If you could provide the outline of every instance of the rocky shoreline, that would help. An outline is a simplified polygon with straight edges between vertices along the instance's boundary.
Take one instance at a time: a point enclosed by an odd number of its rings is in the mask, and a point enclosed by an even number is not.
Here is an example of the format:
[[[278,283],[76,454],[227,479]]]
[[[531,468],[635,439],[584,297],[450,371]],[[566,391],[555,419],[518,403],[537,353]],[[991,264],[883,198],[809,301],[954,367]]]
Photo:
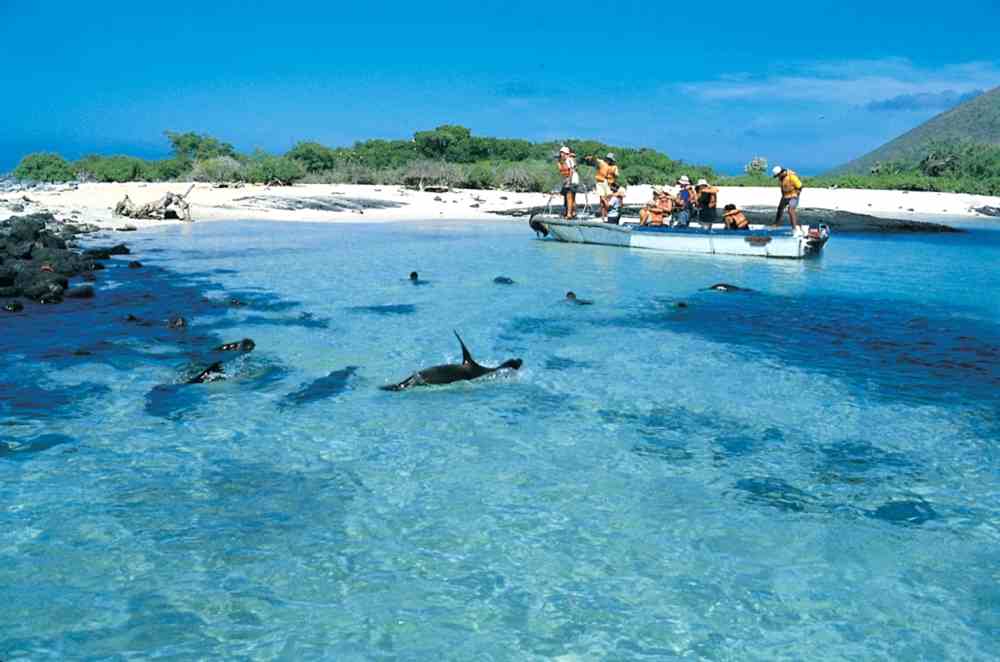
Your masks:
[[[51,213],[38,213],[22,216],[15,216],[0,222],[0,299],[5,312],[18,312],[23,309],[21,298],[44,304],[57,304],[68,298],[90,298],[94,296],[93,287],[86,283],[96,280],[95,272],[104,269],[102,262],[116,255],[127,255],[131,251],[123,244],[102,248],[81,248],[78,240],[101,229],[95,226],[58,221]],[[70,279],[79,278],[82,283],[71,286]]]

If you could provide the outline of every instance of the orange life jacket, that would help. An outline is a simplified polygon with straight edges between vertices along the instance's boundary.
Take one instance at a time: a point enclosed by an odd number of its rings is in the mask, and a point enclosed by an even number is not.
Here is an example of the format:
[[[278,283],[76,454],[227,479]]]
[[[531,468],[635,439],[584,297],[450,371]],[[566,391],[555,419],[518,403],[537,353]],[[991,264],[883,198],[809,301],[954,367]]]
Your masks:
[[[572,171],[565,159],[560,159],[558,163],[558,168],[561,176],[565,178],[571,176]]]
[[[674,201],[673,197],[666,193],[656,196],[656,208],[664,213],[672,213],[674,206]]]
[[[595,174],[595,181],[600,182],[607,182],[609,185],[616,182],[619,171],[617,165],[611,165],[601,159],[596,159],[597,172]]]
[[[744,213],[738,209],[725,212],[724,217],[726,224],[739,229],[743,229],[749,226],[749,222]]]

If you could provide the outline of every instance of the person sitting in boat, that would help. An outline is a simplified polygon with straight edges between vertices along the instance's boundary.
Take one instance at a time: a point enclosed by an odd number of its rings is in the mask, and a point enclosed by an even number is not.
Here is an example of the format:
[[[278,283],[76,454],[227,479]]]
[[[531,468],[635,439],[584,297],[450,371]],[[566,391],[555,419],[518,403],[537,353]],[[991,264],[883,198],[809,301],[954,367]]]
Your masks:
[[[724,208],[724,212],[723,216],[726,229],[741,230],[750,230],[750,224],[744,213],[734,204],[727,204]]]
[[[564,201],[563,217],[566,219],[572,219],[576,217],[576,209],[575,196],[577,188],[579,184],[579,176],[576,169],[576,162],[575,155],[569,147],[564,145],[559,149],[558,164],[558,170],[563,180],[561,191]]]
[[[674,225],[679,226],[686,227],[689,223],[694,208],[695,192],[687,175],[682,175],[677,182],[679,190],[676,197],[676,201],[678,209],[674,216]]]
[[[697,183],[695,190],[699,221],[704,227],[709,228],[717,219],[717,201],[718,189],[710,185],[706,179],[702,178]]]
[[[671,215],[674,209],[674,199],[669,192],[659,187],[653,187],[653,199],[640,211],[640,225],[646,225],[659,226],[663,225],[665,219]]]
[[[609,200],[607,223],[619,224],[624,203],[625,189],[617,183],[612,183],[610,189],[612,194]]]
[[[594,156],[585,156],[583,161],[589,165],[594,166],[597,170],[595,174],[596,191],[600,198],[601,213],[602,219],[607,220],[610,200],[612,196],[611,185],[616,183],[621,175],[616,162],[615,154],[609,152],[603,160]]]

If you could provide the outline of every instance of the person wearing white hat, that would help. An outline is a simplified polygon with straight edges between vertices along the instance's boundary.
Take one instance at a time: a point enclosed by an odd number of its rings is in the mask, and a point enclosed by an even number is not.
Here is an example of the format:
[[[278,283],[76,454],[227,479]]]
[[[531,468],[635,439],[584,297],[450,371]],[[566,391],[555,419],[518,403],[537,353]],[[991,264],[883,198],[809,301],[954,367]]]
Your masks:
[[[616,158],[614,153],[609,152],[604,159],[591,156],[584,157],[584,162],[595,167],[595,189],[600,198],[602,220],[607,220],[608,207],[612,194],[611,186],[617,182],[620,176],[619,168],[616,163]]]
[[[777,210],[774,226],[776,227],[780,225],[784,211],[787,209],[791,226],[796,231],[799,227],[797,212],[799,197],[804,184],[795,172],[780,166],[775,166],[772,170],[772,176],[779,179],[781,185],[782,197]]]
[[[690,178],[686,175],[682,175],[677,181],[679,188],[676,199],[679,208],[675,215],[674,224],[680,226],[686,226],[690,223],[691,214],[694,208],[695,192],[691,186]]]
[[[575,155],[569,147],[564,145],[559,149],[558,164],[558,168],[563,180],[561,192],[564,199],[564,204],[563,217],[566,219],[572,219],[576,217],[576,208],[575,197],[579,181],[579,176],[576,169],[576,164]]]
[[[695,188],[697,199],[697,205],[699,212],[699,222],[704,226],[710,228],[712,223],[717,220],[717,201],[718,189],[710,185],[705,178],[699,179]]]

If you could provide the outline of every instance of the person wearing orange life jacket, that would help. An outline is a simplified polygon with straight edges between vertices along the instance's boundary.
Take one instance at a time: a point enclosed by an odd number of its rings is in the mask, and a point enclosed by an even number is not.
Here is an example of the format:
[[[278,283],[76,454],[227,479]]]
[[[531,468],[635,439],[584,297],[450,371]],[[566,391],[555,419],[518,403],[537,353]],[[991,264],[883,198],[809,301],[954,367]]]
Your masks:
[[[579,181],[579,176],[576,169],[576,160],[575,155],[570,148],[564,145],[559,149],[558,164],[558,169],[562,179],[562,186],[561,191],[564,201],[564,206],[563,217],[566,219],[572,219],[576,217],[576,206],[575,197]]]
[[[734,230],[750,230],[750,224],[744,213],[733,204],[726,204],[723,215],[726,228]]]
[[[609,152],[604,159],[591,156],[584,157],[584,162],[597,168],[595,175],[596,191],[600,198],[600,202],[602,219],[607,220],[609,202],[612,196],[611,185],[616,183],[620,177],[620,173],[614,154]]]
[[[653,198],[645,207],[640,210],[640,224],[645,225],[662,226],[666,217],[670,216],[674,210],[675,203],[673,198],[668,191],[663,190],[661,187],[653,187]]]
[[[797,210],[799,203],[799,198],[803,185],[801,180],[794,171],[776,165],[772,170],[772,175],[780,180],[782,196],[776,215],[774,226],[780,225],[783,213],[787,209],[792,228],[796,230],[799,228]]]

